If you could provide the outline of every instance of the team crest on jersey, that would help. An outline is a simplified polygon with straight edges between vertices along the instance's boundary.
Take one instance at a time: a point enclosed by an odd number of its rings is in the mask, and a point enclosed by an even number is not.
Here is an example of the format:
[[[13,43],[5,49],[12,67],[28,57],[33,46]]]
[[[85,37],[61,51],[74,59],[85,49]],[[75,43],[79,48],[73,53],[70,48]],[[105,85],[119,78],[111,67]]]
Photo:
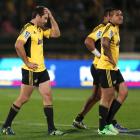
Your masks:
[[[43,42],[43,40],[38,39],[38,45],[42,44]]]
[[[24,38],[27,39],[30,37],[30,33],[27,31],[25,32],[24,33]]]
[[[113,31],[111,30],[110,30],[109,36],[111,39],[113,35]]]
[[[102,34],[102,31],[98,31],[100,32],[97,32],[96,36],[98,37],[96,38],[100,38]]]

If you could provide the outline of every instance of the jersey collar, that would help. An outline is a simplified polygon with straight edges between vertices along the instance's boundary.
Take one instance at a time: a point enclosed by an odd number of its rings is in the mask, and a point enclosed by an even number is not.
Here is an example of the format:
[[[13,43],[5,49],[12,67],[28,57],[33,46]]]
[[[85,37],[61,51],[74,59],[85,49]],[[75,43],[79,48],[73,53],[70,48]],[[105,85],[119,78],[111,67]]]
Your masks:
[[[102,23],[105,27],[107,24],[106,25],[103,21]]]
[[[30,21],[29,23],[34,26],[38,28],[36,29],[40,29],[40,27],[35,25],[35,24]]]
[[[108,22],[113,26],[114,26],[116,25],[111,22]]]
[[[35,24],[30,21],[29,23],[32,25],[33,25]]]

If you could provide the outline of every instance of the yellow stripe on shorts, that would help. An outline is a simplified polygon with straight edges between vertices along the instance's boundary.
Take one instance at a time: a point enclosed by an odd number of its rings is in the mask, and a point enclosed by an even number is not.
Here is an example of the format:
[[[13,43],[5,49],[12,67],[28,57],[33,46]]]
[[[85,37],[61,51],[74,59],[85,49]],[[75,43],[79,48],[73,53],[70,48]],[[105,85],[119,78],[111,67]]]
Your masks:
[[[107,79],[109,87],[112,87],[112,81],[111,77],[110,70],[106,70]]]
[[[29,85],[33,85],[33,72],[31,71],[29,71]]]

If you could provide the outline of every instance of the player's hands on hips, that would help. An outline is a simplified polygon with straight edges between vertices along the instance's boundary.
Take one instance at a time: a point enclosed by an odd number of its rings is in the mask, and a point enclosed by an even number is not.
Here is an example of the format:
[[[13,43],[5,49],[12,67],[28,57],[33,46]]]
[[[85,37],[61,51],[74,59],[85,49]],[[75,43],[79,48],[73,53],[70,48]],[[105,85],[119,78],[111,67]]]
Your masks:
[[[28,68],[34,70],[34,71],[38,68],[38,64],[31,62],[27,62],[26,64]]]
[[[114,60],[110,59],[109,61],[113,66],[114,69],[116,66],[116,62],[115,64]]]

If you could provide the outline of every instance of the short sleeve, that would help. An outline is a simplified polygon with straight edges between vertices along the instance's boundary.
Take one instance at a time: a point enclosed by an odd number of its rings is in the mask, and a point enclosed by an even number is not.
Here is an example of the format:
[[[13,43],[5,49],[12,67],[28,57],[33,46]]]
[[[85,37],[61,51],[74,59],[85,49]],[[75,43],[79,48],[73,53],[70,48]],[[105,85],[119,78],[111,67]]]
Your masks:
[[[29,28],[27,28],[22,31],[21,32],[17,39],[17,40],[21,40],[25,42],[29,39],[27,38],[30,38],[31,34],[31,32]]]
[[[107,26],[104,31],[102,37],[102,38],[106,38],[105,37],[110,39],[111,40],[114,35],[114,31],[112,26]]]
[[[88,37],[94,40],[95,41],[96,41],[100,39],[102,35],[102,31],[100,30],[96,30],[98,31],[93,31],[92,33],[88,35]]]
[[[51,33],[51,29],[46,29],[48,30],[43,31],[43,36],[47,38],[49,38]]]

